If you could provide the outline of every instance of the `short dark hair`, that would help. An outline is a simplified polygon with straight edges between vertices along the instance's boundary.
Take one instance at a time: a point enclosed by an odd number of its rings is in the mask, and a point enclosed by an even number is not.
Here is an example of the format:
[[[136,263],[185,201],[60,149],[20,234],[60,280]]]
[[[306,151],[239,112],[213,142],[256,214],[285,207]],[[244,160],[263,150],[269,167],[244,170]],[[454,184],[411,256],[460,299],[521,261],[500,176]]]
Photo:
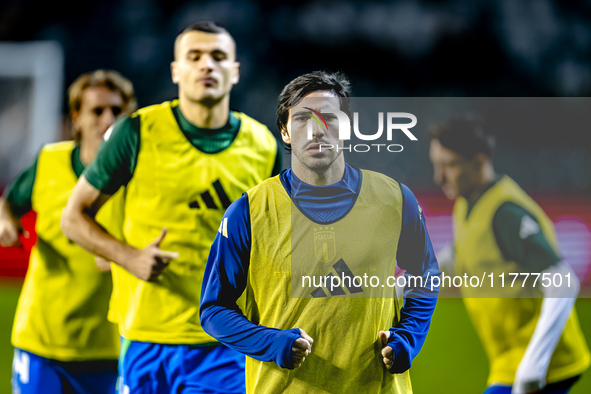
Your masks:
[[[438,140],[442,146],[455,152],[468,159],[475,157],[478,153],[482,153],[491,158],[494,152],[495,144],[495,137],[489,134],[486,134],[480,122],[466,118],[458,117],[448,119],[430,126],[429,134],[431,139]]]
[[[227,30],[213,21],[202,21],[196,22],[190,24],[183,29],[179,34],[180,35],[187,32],[192,31],[198,31],[217,34],[225,33],[229,34]]]
[[[196,31],[215,34],[227,34],[233,39],[232,35],[223,27],[213,21],[202,21],[196,22],[190,24],[177,34],[174,45],[175,57],[176,59],[176,52],[177,44],[181,37],[187,32]]]
[[[341,110],[350,115],[350,104],[348,99],[350,96],[350,82],[344,73],[339,72],[316,71],[297,77],[285,86],[278,98],[277,119],[277,125],[280,131],[287,128],[290,107],[291,108],[299,103],[303,97],[312,92],[324,90],[333,92],[339,98]],[[285,149],[291,153],[291,144],[285,144]]]

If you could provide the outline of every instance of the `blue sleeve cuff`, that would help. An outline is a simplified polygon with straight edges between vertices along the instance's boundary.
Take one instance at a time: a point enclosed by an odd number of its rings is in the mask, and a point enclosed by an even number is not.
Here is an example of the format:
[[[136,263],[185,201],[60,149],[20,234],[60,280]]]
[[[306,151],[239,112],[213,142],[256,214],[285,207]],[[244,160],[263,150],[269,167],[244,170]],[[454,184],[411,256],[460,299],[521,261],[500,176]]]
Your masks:
[[[402,373],[408,370],[411,365],[411,361],[408,356],[410,355],[409,349],[405,349],[403,343],[404,343],[398,335],[392,330],[390,330],[390,338],[388,344],[393,350],[393,362],[389,372],[393,374],[398,373]]]
[[[406,371],[410,368],[410,362],[407,357],[402,358],[403,354],[407,355],[410,353],[408,351],[404,351],[404,347],[399,337],[390,329],[390,340],[388,344],[392,349],[393,354],[392,357],[392,365],[388,372],[393,373],[402,373]]]
[[[279,349],[286,349],[274,360],[276,364],[282,368],[294,369],[294,365],[292,361],[292,348],[294,343],[297,339],[301,337],[299,328],[288,329],[282,332],[286,335],[282,335],[281,338],[280,343],[277,344]]]

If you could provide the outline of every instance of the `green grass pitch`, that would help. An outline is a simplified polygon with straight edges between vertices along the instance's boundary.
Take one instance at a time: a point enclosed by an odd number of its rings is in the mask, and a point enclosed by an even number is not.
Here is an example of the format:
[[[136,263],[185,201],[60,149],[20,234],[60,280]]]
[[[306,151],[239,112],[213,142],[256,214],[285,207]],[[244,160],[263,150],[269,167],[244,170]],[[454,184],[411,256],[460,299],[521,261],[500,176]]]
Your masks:
[[[487,363],[483,349],[469,320],[461,299],[440,299],[438,303],[433,319],[428,337],[422,351],[415,360],[410,373],[415,394],[448,394],[480,393],[484,391],[487,373]],[[0,354],[0,393],[11,393],[10,379],[13,349],[10,343],[10,333],[20,287],[16,284],[0,283]],[[591,299],[579,299],[576,304],[580,322],[588,342],[591,343]],[[575,386],[571,394],[591,393],[591,372],[587,372]]]

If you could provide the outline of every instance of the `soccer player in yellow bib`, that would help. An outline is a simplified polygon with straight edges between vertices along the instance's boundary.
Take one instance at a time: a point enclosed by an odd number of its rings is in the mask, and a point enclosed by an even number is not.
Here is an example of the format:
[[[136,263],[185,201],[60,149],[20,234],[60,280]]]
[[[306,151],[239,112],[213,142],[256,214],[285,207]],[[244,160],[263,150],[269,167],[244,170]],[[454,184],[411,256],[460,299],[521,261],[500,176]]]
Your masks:
[[[19,244],[18,232],[22,228],[19,219],[32,208],[37,214],[36,229],[38,240],[31,252],[29,266],[19,300],[12,332],[12,343],[15,347],[12,382],[14,393],[115,393],[119,339],[117,327],[106,319],[112,287],[111,273],[98,271],[92,255],[72,243],[60,231],[60,218],[79,176],[96,155],[104,133],[119,115],[134,111],[136,103],[131,82],[114,71],[100,70],[79,76],[69,89],[69,100],[71,116],[75,131],[75,140],[45,145],[33,162],[14,182],[0,201],[0,244],[4,247]],[[115,207],[111,203],[100,211],[98,221],[109,227],[109,218]]]
[[[246,367],[246,389],[251,393],[412,393],[409,371],[412,362],[424,343],[439,290],[430,286],[433,276],[440,274],[426,228],[424,218],[414,196],[407,187],[379,173],[357,169],[345,163],[342,151],[333,148],[344,143],[339,139],[338,122],[334,115],[325,113],[312,122],[312,133],[308,139],[307,125],[312,116],[326,110],[336,109],[349,114],[349,81],[340,73],[315,72],[298,77],[285,87],[279,98],[277,122],[284,141],[292,152],[292,167],[252,188],[229,208],[221,223],[209,257],[204,279],[201,307],[202,324],[206,331],[228,346],[248,355]],[[423,287],[408,286],[403,308],[399,302],[392,281],[386,286],[388,276],[393,279],[396,261],[406,272],[404,279],[412,275],[423,281]],[[243,309],[238,308],[237,299],[244,297]],[[334,147],[322,150],[321,145]]]
[[[224,212],[242,193],[280,170],[280,155],[275,138],[267,127],[246,115],[229,109],[230,91],[239,78],[239,65],[235,59],[235,42],[228,32],[212,22],[199,22],[189,26],[176,37],[175,58],[171,65],[172,79],[179,87],[179,99],[144,108],[117,123],[92,164],[81,178],[69,202],[62,225],[65,234],[94,254],[112,262],[114,288],[109,317],[118,324],[123,339],[120,360],[120,393],[240,393],[244,391],[244,356],[222,345],[202,329],[198,314],[202,279],[209,250]],[[93,211],[123,184],[126,188],[123,224],[123,241],[119,242],[95,222]]]
[[[509,177],[495,174],[491,159],[494,143],[492,136],[486,135],[479,123],[464,118],[455,118],[434,125],[431,135],[430,156],[434,166],[434,179],[448,198],[455,199],[453,214],[454,238],[452,249],[448,249],[446,258],[440,255],[442,265],[455,260],[455,275],[493,273],[495,278],[504,273],[508,276],[504,289],[497,289],[500,298],[484,298],[477,293],[464,293],[464,303],[489,358],[490,370],[485,394],[514,393],[566,393],[590,364],[590,354],[578,323],[574,304],[579,288],[578,279],[567,263],[561,259],[553,224],[537,204]],[[552,277],[557,274],[563,277],[564,284],[569,273],[571,286],[554,287],[539,285],[532,289],[533,279],[510,289],[511,277],[508,273],[533,273]]]

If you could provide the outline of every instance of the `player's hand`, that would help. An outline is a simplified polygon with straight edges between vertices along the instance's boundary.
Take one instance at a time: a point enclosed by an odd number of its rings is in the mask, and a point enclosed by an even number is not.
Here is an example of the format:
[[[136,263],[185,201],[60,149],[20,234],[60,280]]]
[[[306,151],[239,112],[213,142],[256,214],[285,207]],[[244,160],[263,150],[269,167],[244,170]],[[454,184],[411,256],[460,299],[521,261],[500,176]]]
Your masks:
[[[306,356],[310,354],[312,349],[312,345],[314,341],[303,329],[300,329],[300,333],[301,337],[297,339],[294,343],[292,347],[292,362],[295,368],[300,367],[304,361]]]
[[[538,371],[529,371],[525,370],[520,366],[516,374],[515,381],[512,388],[512,394],[530,394],[537,393],[544,389],[546,384],[545,379],[545,373],[542,377],[542,373],[538,373]]]
[[[21,227],[17,227],[13,221],[9,218],[0,219],[0,246],[5,247],[18,246],[22,246],[22,245],[18,237],[19,233],[22,233],[25,238],[29,238],[29,233]]]
[[[548,367],[544,362],[540,363],[540,359],[538,356],[534,357],[532,352],[526,351],[526,353],[522,359],[517,369],[513,386],[512,387],[512,394],[524,394],[537,393],[543,390],[546,385],[546,378]],[[541,357],[542,359],[546,359],[546,357]],[[549,362],[549,358],[548,356],[547,362]]]
[[[146,248],[136,251],[133,258],[123,267],[128,271],[140,279],[146,281],[157,281],[162,272],[169,264],[172,259],[178,259],[178,253],[174,252],[161,250],[160,246],[167,233],[167,229],[165,227],[158,238],[147,246]]]
[[[387,345],[390,335],[390,330],[386,331],[380,331],[379,336],[382,342],[382,349],[381,354],[383,358],[383,363],[389,371],[391,369],[394,358],[393,348]]]
[[[511,393],[514,394],[533,394],[540,393],[546,385],[541,386],[538,381],[522,382],[518,382],[516,381],[513,386]]]
[[[101,272],[110,272],[111,270],[111,265],[110,261],[107,260],[98,256],[95,256],[94,258],[97,269]]]

